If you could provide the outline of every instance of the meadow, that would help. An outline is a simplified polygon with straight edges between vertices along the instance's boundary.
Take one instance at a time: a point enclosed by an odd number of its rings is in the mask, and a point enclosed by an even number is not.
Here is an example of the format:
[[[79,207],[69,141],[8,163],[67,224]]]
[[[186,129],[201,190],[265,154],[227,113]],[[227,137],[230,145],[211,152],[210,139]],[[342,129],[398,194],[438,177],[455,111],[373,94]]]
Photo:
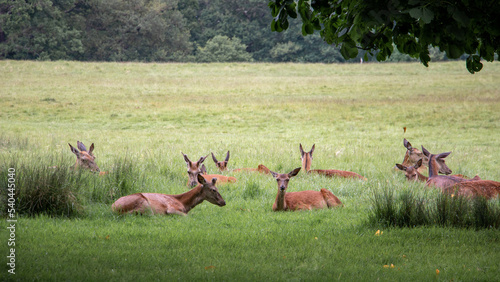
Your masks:
[[[431,63],[428,68],[417,63],[381,64],[173,64],[0,61],[0,167],[3,171],[15,165],[17,180],[39,184],[30,172],[37,169],[62,171],[63,176],[76,159],[68,145],[81,141],[88,146],[95,144],[96,161],[102,171],[110,171],[105,177],[83,172],[67,174],[78,201],[77,213],[73,215],[19,214],[16,231],[16,275],[8,274],[7,260],[9,231],[4,206],[0,234],[1,280],[93,280],[111,281],[150,280],[238,280],[251,281],[340,280],[355,281],[462,280],[496,281],[500,275],[500,231],[496,228],[458,228],[447,226],[386,227],[369,221],[375,194],[381,191],[414,191],[430,199],[439,194],[420,183],[408,183],[402,173],[392,168],[403,161],[405,137],[418,149],[422,144],[432,153],[452,151],[446,163],[456,173],[500,181],[500,64],[487,62],[482,72],[472,75],[468,73],[463,62]],[[228,172],[223,174],[237,177],[238,183],[217,186],[227,205],[221,208],[204,201],[186,216],[117,215],[111,212],[111,204],[122,193],[149,192],[179,194],[188,190],[186,167],[181,151],[194,160],[213,152],[220,160],[230,150],[229,169],[253,167],[263,163],[273,171],[284,173],[301,166],[299,147],[300,142],[307,151],[316,143],[312,168],[350,170],[365,176],[367,180],[331,179],[302,172],[290,180],[288,191],[329,189],[344,203],[342,208],[295,212],[272,212],[271,208],[277,193],[276,181],[270,175]],[[210,155],[205,162],[209,173],[218,173]],[[500,205],[500,200],[492,200],[492,205]]]

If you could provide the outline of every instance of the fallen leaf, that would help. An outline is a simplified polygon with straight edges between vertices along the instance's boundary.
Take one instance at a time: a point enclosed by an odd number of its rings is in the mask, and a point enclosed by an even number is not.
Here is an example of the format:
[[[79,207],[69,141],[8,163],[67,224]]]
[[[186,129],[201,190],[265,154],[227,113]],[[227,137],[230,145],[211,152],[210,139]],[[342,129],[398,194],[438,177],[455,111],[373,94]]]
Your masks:
[[[206,266],[205,269],[206,270],[216,269],[215,268],[215,266],[211,265],[210,266]]]
[[[437,268],[436,271],[436,275],[439,275],[440,272]]]

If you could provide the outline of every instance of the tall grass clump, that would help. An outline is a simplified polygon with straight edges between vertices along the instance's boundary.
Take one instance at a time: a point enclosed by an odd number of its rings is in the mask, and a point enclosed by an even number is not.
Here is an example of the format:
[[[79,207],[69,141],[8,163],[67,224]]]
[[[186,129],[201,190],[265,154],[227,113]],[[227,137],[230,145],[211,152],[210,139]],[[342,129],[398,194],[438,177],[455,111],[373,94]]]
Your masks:
[[[15,208],[17,214],[22,215],[33,216],[39,214],[46,214],[50,216],[65,216],[70,217],[80,215],[83,209],[81,204],[78,199],[78,193],[82,188],[82,179],[84,176],[82,173],[65,168],[30,165],[26,164],[20,164],[14,160],[0,165],[0,183],[1,187],[7,187],[7,183],[9,168],[15,170]],[[7,189],[2,189],[0,195],[2,206],[2,215],[6,215],[7,205]]]
[[[477,197],[471,198],[446,194],[430,195],[419,195],[411,190],[406,190],[398,192],[384,188],[382,191],[375,191],[372,200],[372,207],[369,216],[369,223],[375,225],[382,225],[386,227],[403,227],[430,226],[434,225],[446,227],[471,228],[479,229],[486,228],[500,228],[500,197],[496,200],[488,200],[483,197]]]
[[[138,174],[137,170],[132,160],[125,158],[117,158],[111,166],[111,170],[108,173],[98,177],[94,177],[91,188],[85,192],[87,199],[93,202],[97,202],[107,204],[111,203],[115,200],[123,196],[135,193],[144,185],[144,177]]]

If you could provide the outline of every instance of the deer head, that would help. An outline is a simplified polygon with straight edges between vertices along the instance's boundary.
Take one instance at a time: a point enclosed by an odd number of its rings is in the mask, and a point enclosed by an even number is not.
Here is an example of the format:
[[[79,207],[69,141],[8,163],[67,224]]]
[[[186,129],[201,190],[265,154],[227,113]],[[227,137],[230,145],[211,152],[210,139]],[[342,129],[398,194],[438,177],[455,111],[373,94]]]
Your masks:
[[[307,172],[311,171],[310,170],[313,157],[313,155],[312,157],[315,148],[315,144],[314,144],[309,152],[305,152],[302,147],[301,143],[299,148],[301,153],[302,168]]]
[[[77,141],[77,145],[78,149],[74,148],[69,142],[68,144],[70,147],[71,151],[75,154],[77,158],[76,162],[74,166],[75,168],[79,168],[88,169],[93,172],[99,172],[100,170],[96,163],[95,162],[95,157],[93,154],[94,147],[94,143],[92,143],[89,150],[88,151],[83,143],[79,141]]]
[[[294,170],[287,174],[281,174],[271,171],[270,172],[277,181],[279,192],[285,192],[288,186],[289,181],[291,177],[293,177],[297,175],[301,169],[300,167],[295,169]]]
[[[187,170],[189,178],[189,186],[193,187],[197,185],[198,183],[198,175],[203,174],[202,168],[203,170],[202,164],[208,156],[202,157],[196,162],[191,162],[187,156],[181,152],[187,165]]]
[[[401,170],[404,171],[405,171],[405,175],[408,181],[418,181],[419,179],[419,174],[418,169],[422,164],[422,159],[419,159],[416,164],[413,166],[408,167],[401,164],[396,164],[396,167]]]
[[[444,174],[448,175],[452,173],[452,171],[445,163],[444,157],[445,158],[452,153],[450,152],[443,153],[437,154],[432,154],[422,146],[422,150],[424,155],[428,158],[429,176],[429,177],[434,176],[438,174],[438,172]]]
[[[415,165],[418,161],[418,160],[423,159],[423,163],[426,164],[428,163],[428,159],[421,151],[416,148],[413,148],[411,144],[408,140],[404,139],[404,146],[407,150],[405,154],[404,159],[402,165],[407,166],[407,167]]]
[[[227,165],[229,160],[230,154],[230,153],[228,150],[225,160],[220,162],[218,161],[213,153],[211,153],[213,161],[214,161],[216,165],[219,169],[221,172],[227,170]]]
[[[212,178],[211,182],[207,182],[204,177],[200,174],[198,174],[197,178],[199,183],[202,185],[200,197],[208,201],[213,204],[220,206],[225,206],[226,204],[224,200],[220,194],[217,187],[215,186],[217,179],[218,178]]]

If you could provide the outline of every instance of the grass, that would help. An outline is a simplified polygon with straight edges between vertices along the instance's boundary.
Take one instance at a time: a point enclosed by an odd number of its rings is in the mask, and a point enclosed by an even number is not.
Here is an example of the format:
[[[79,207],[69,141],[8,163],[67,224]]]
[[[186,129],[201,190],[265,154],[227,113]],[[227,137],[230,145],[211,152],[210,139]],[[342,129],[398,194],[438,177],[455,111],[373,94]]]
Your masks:
[[[25,168],[59,166],[63,172],[76,161],[67,144],[80,140],[88,146],[93,142],[99,168],[111,173],[103,177],[83,174],[76,197],[82,206],[81,214],[71,217],[52,217],[45,214],[20,217],[16,231],[17,274],[9,277],[6,268],[0,272],[0,280],[203,280],[497,280],[500,267],[500,232],[492,228],[481,229],[428,226],[409,228],[386,227],[368,223],[375,191],[415,191],[416,195],[427,190],[422,184],[410,184],[392,167],[404,157],[403,137],[417,147],[422,144],[433,153],[453,151],[446,163],[454,172],[470,176],[478,174],[484,179],[500,180],[500,97],[498,87],[500,65],[487,63],[480,74],[471,75],[463,69],[463,62],[435,63],[426,68],[418,64],[373,64],[351,65],[297,64],[156,64],[0,61],[0,164],[19,164],[19,180]],[[187,217],[165,216],[117,216],[110,212],[111,202],[121,195],[140,191],[176,194],[186,191],[187,174],[181,151],[193,160],[213,152],[218,156],[230,150],[229,168],[254,167],[261,163],[277,172],[288,172],[300,165],[299,142],[307,148],[316,144],[312,168],[350,170],[367,177],[367,181],[331,179],[301,173],[289,183],[289,191],[329,189],[345,204],[343,208],[305,212],[272,213],[271,209],[278,188],[270,175],[226,173],[238,178],[236,185],[221,185],[219,189],[227,204],[224,208],[206,202],[193,209]],[[0,228],[0,252],[7,256],[8,230]],[[209,173],[215,173],[215,166],[209,157],[205,162]],[[437,194],[428,190],[430,199]]]

